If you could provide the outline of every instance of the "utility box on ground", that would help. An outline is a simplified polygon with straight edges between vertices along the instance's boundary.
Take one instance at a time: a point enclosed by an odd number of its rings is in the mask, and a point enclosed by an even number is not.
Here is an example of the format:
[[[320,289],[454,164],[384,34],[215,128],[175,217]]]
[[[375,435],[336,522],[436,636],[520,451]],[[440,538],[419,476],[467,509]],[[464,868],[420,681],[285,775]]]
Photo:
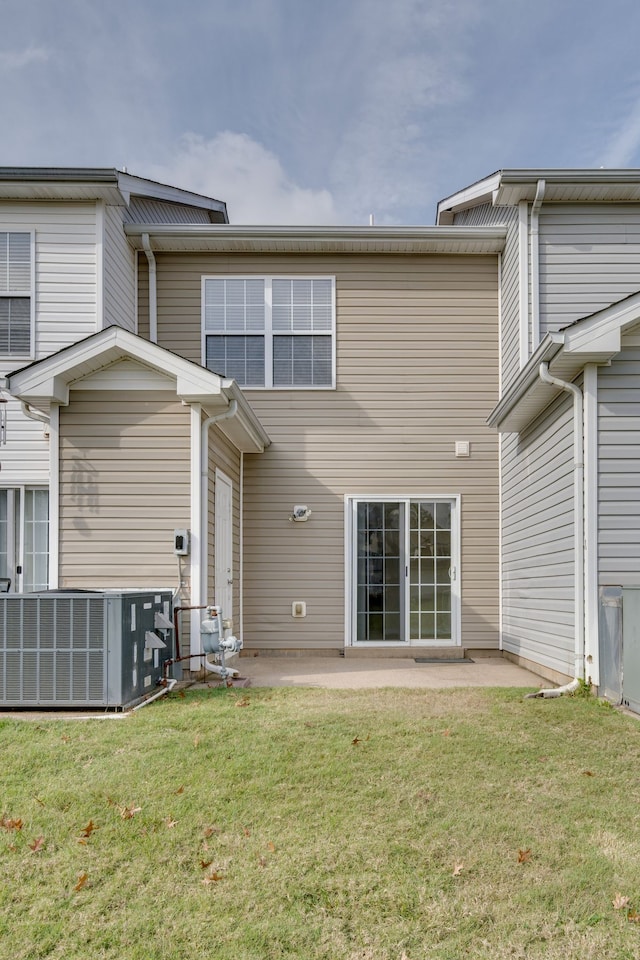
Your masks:
[[[152,694],[162,677],[164,661],[173,657],[174,639],[171,627],[172,595],[171,590],[93,591],[60,590],[37,593],[0,595],[0,707],[126,708]]]

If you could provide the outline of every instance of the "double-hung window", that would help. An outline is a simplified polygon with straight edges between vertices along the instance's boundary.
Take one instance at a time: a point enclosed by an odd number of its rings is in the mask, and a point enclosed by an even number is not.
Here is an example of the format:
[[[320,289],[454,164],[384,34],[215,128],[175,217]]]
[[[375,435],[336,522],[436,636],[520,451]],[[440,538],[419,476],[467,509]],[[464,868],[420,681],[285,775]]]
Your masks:
[[[335,384],[335,279],[331,277],[203,277],[203,363],[209,369],[223,376],[235,379],[241,386],[249,388],[332,388]]]
[[[0,232],[0,356],[14,356],[27,357],[31,355],[32,308],[32,236],[30,232]]]

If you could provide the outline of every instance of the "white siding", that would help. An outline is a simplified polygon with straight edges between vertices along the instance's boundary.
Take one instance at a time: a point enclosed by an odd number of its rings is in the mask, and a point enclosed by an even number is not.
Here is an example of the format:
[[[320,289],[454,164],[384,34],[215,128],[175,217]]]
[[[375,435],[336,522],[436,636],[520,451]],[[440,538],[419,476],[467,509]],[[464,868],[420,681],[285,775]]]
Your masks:
[[[123,230],[121,207],[106,206],[104,220],[104,314],[102,326],[117,325],[135,333],[135,254],[127,240]]]
[[[598,500],[599,583],[605,585],[640,586],[640,394],[638,388],[640,381],[640,346],[628,346],[612,362],[611,366],[599,368],[598,381],[598,433],[599,455]]]
[[[573,676],[574,635],[573,428],[573,413],[571,397],[561,396],[543,415],[536,424],[519,435],[512,434],[505,437],[503,447],[503,643],[505,650],[567,675]]]
[[[565,326],[637,291],[640,286],[640,204],[560,205],[543,205],[540,216],[540,285],[541,335]]]
[[[96,274],[96,209],[93,203],[2,201],[0,205],[0,229],[35,230],[36,343],[35,358],[40,359],[94,332],[96,328],[97,285]],[[43,434],[43,425],[25,418],[17,402],[9,402],[7,445],[0,449],[0,463],[2,467],[0,482],[3,486],[21,483],[47,483],[49,475],[49,445]],[[0,362],[0,375],[4,375],[25,364],[8,358]]]

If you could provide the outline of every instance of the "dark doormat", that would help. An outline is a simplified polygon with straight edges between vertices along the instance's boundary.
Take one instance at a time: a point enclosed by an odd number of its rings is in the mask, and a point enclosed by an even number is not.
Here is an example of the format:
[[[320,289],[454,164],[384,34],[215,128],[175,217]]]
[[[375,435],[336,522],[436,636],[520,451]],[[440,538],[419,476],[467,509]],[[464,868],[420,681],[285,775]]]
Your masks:
[[[428,658],[415,658],[413,662],[420,664],[446,664],[448,665],[455,664],[474,663],[475,661],[469,658],[454,658],[450,659],[440,658]]]

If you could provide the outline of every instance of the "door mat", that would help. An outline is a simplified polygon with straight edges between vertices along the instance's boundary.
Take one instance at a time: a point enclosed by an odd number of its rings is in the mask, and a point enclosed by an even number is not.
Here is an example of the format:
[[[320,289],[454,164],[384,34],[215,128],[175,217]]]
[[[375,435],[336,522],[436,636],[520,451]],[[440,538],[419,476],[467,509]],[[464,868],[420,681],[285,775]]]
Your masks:
[[[457,664],[474,663],[475,661],[469,658],[454,658],[450,659],[442,658],[414,658],[414,662],[420,664],[447,664],[445,665]]]

